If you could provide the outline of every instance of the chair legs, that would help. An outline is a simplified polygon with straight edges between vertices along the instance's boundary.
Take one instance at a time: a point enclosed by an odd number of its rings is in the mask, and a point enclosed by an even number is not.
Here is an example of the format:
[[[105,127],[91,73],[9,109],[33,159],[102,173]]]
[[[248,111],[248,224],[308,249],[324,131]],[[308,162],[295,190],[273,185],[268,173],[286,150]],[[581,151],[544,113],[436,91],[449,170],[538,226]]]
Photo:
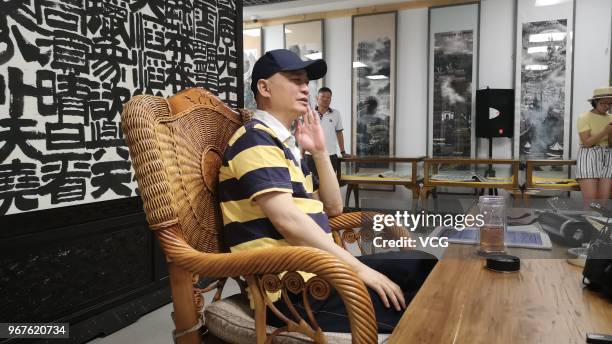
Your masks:
[[[425,187],[421,187],[419,193],[419,197],[422,205],[426,204],[428,197],[430,193],[434,195],[432,196],[435,198],[438,196],[434,194],[433,193],[435,189],[434,187],[430,187],[424,186]]]
[[[264,344],[267,338],[266,325],[266,306],[262,292],[257,285],[257,280],[251,275],[245,276],[251,292],[251,296],[253,300],[255,307],[255,320],[256,342],[258,344]]]
[[[194,300],[192,277],[192,273],[188,272],[171,262],[168,262],[169,275],[174,309],[174,320],[176,329],[175,332],[178,333],[191,328],[198,323],[199,319],[196,310]],[[177,344],[199,344],[201,341],[199,331],[194,331],[183,335],[175,339]]]
[[[418,209],[418,205],[420,196],[420,187],[417,185],[410,187],[410,188],[412,196],[412,201],[411,208],[414,212],[415,211]]]

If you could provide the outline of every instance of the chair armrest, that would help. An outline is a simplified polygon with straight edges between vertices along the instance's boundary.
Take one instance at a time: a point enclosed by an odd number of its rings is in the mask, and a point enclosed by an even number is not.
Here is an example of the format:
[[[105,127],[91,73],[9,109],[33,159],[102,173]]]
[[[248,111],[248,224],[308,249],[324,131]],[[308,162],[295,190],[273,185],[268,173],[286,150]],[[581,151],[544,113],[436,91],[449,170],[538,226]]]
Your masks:
[[[340,230],[361,227],[364,214],[367,214],[364,212],[353,212],[349,213],[344,213],[334,217],[329,218],[329,224],[332,231],[338,231]]]
[[[338,245],[346,249],[346,243],[352,244],[360,239],[364,241],[372,241],[374,237],[374,232],[372,228],[373,218],[379,213],[373,212],[353,212],[349,213],[345,213],[329,219],[330,226],[334,240]],[[410,232],[403,227],[398,226],[384,227],[383,234],[386,238],[399,239],[406,237],[411,237]],[[358,244],[362,254],[372,254],[376,251],[372,245],[368,251],[368,245],[364,245],[361,241]],[[361,228],[358,234],[352,228]],[[340,230],[344,230],[341,236],[339,233]],[[405,250],[412,250],[408,246]]]
[[[316,248],[291,246],[262,249],[233,253],[206,253],[197,251],[178,235],[179,231],[178,224],[157,231],[159,241],[168,258],[175,264],[190,272],[212,277],[224,277],[275,274],[285,271],[301,271],[313,273],[325,280],[338,292],[347,309],[353,339],[353,343],[373,343],[377,341],[377,328],[373,306],[365,285],[349,267],[337,257]]]
[[[334,217],[329,218],[329,223],[333,238],[335,243],[346,250],[346,246],[345,242],[350,243],[356,242],[357,238],[352,230],[353,228],[362,227],[363,217],[366,212],[352,212],[350,213],[344,213]],[[341,236],[340,231],[345,229],[345,231]]]

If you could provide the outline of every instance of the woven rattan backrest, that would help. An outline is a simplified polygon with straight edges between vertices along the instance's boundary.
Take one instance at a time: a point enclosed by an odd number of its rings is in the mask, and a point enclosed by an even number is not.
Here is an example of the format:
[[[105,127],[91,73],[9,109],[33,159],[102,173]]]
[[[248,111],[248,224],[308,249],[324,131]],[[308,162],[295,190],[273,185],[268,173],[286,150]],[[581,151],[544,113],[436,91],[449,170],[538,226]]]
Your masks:
[[[125,105],[122,115],[122,124],[126,141],[128,145],[147,219],[152,230],[164,228],[178,224],[186,241],[195,248],[204,252],[220,252],[219,234],[222,224],[221,212],[216,197],[216,190],[218,179],[218,172],[222,162],[222,155],[231,136],[248,118],[247,113],[235,112],[210,92],[196,87],[182,91],[169,99],[148,95],[136,96]]]

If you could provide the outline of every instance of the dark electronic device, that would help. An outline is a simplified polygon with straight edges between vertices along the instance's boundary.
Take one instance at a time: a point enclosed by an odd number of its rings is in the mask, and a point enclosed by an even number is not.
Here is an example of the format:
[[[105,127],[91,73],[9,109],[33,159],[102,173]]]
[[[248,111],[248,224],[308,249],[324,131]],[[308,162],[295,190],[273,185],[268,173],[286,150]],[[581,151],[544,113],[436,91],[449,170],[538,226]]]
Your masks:
[[[555,212],[551,211],[539,211],[539,222],[542,228],[548,233],[551,238],[551,240],[569,247],[580,247],[582,244],[590,241],[591,237],[595,230],[590,223],[585,220],[579,219]]]
[[[608,224],[602,230],[597,232],[593,239],[590,243],[583,272],[583,283],[591,289],[601,292],[612,299],[612,230]],[[597,211],[609,220],[612,216],[612,212],[598,204],[592,204],[591,208]]]
[[[612,344],[612,335],[601,334],[593,333],[587,333],[586,339],[586,343],[599,344]]]
[[[488,138],[497,137],[513,137],[514,133],[514,110],[515,96],[514,89],[488,89],[477,90],[476,95],[476,137]]]
[[[492,158],[493,138],[498,137],[505,137],[512,138],[514,135],[515,89],[493,89],[487,88],[476,91],[476,111],[475,136],[479,138],[489,138],[489,158]],[[484,177],[495,177],[495,171],[492,164],[489,164],[488,168],[485,172]],[[489,195],[497,194],[497,189],[489,189]],[[480,192],[484,193],[484,189]]]

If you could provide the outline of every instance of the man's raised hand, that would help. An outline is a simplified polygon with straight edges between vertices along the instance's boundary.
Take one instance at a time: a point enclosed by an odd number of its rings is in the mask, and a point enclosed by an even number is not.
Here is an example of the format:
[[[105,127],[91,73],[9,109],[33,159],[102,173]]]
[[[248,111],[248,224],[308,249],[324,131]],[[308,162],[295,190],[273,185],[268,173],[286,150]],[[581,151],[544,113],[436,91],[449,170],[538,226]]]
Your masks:
[[[311,153],[313,156],[318,154],[325,153],[326,148],[325,144],[325,140],[319,117],[313,111],[309,105],[307,111],[301,118],[303,120],[297,119],[295,135],[299,147]]]

